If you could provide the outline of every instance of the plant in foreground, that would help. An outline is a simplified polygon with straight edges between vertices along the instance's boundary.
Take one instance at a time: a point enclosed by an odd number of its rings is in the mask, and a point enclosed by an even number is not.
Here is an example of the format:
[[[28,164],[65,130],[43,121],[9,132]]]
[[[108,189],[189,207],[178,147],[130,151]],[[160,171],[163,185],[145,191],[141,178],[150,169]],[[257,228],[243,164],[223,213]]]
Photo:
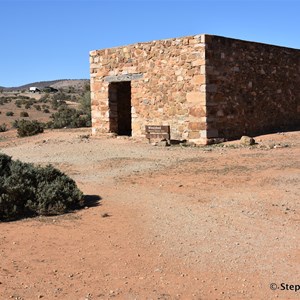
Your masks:
[[[32,164],[22,162],[18,160],[14,161],[8,156],[4,154],[0,154],[0,220],[10,220],[28,216],[45,215],[54,215],[61,214],[80,207],[83,205],[83,194],[78,188],[75,182],[69,177],[57,169],[49,165],[45,167],[35,166]]]

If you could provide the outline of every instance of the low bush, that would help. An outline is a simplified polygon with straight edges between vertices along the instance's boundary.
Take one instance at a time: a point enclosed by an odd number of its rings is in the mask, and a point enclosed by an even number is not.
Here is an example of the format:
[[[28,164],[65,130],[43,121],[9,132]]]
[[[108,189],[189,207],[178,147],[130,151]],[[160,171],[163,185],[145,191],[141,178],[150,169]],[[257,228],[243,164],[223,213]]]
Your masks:
[[[29,116],[28,112],[22,112],[24,111],[20,112],[20,117],[29,117]]]
[[[6,116],[13,116],[15,114],[11,111],[7,111],[9,112],[6,112]]]
[[[81,110],[75,110],[77,109],[67,107],[64,101],[58,101],[55,97],[52,101],[52,109],[58,109],[58,111],[54,113],[51,117],[52,121],[47,125],[53,128],[61,128],[68,127],[72,128],[83,127],[91,127],[91,104],[90,93],[88,89],[80,99],[80,106]]]
[[[46,94],[42,96],[39,100],[39,102],[46,103],[49,101],[49,94]]]
[[[67,105],[65,101],[63,100],[52,99],[51,103],[51,107],[53,110],[57,110],[60,107],[67,107]]]
[[[52,114],[51,118],[52,128],[62,128],[66,127],[69,128],[86,127],[90,127],[91,123],[90,116],[87,115],[82,112],[72,108],[64,107],[65,106],[61,107],[60,107],[56,113]]]
[[[90,91],[86,91],[80,99],[79,101],[80,105],[80,108],[87,114],[91,114],[91,100]]]
[[[6,103],[10,103],[12,101],[12,97],[0,97],[0,105],[4,105]]]
[[[17,129],[18,136],[21,137],[30,136],[38,134],[43,132],[44,130],[43,124],[35,120],[31,121],[27,120],[21,120],[14,123],[14,127],[18,128]]]
[[[42,167],[27,163],[22,163],[20,160],[14,161],[8,156],[4,154],[0,154],[0,220],[11,220],[23,217],[42,215],[54,215],[61,214],[80,207],[83,205],[83,195],[73,180],[63,173],[50,165]]]
[[[18,126],[19,120],[14,120],[11,124],[13,128],[18,128]]]
[[[0,132],[3,132],[7,131],[7,125],[4,123],[0,125]]]
[[[15,104],[18,108],[21,108],[22,104],[23,104],[22,101],[23,100],[17,100],[16,99]]]
[[[30,99],[30,97],[21,95],[18,95],[18,98],[23,99]]]
[[[60,91],[61,92],[59,92],[54,95],[53,94],[53,99],[56,100],[60,101],[69,100],[69,96],[64,93]]]
[[[38,105],[34,105],[34,107],[37,111],[41,111],[41,106],[37,104]]]

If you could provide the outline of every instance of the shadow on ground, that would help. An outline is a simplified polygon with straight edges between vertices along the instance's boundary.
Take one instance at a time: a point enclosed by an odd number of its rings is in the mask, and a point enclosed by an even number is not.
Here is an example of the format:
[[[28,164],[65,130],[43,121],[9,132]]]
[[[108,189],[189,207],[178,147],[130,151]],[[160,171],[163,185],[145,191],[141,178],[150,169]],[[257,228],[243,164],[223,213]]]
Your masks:
[[[101,205],[100,201],[103,199],[98,195],[84,195],[84,206],[89,207],[96,207]]]

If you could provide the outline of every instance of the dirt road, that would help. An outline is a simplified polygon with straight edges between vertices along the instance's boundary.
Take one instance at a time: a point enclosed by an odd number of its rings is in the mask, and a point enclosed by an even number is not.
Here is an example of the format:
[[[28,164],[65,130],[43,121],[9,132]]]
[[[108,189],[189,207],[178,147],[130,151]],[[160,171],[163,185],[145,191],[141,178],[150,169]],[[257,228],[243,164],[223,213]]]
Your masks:
[[[47,132],[34,137],[19,139],[10,132],[0,134],[0,151],[23,161],[41,164],[52,164],[71,176],[86,195],[90,195],[89,208],[62,216],[35,218],[0,224],[0,299],[202,299],[300,299],[300,291],[295,291],[295,285],[300,284],[299,215],[300,196],[300,132],[293,132],[256,137],[257,145],[250,147],[240,146],[238,142],[227,143],[223,146],[195,147],[154,147],[144,141],[125,138],[88,138],[89,130],[63,130]],[[98,197],[102,198],[97,202],[92,202]]]

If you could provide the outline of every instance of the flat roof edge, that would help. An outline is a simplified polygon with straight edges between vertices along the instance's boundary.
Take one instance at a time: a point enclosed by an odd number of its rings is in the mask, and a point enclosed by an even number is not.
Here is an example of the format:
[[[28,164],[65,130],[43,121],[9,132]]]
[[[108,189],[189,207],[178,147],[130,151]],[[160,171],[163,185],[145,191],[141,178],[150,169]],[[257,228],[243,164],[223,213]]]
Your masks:
[[[274,47],[296,50],[300,51],[300,49],[296,48],[279,45],[272,44],[254,41],[241,39],[230,37],[212,34],[203,33],[201,34],[197,34],[185,36],[175,37],[162,39],[150,40],[152,41],[139,42],[123,45],[116,46],[104,48],[97,49],[89,51],[90,55],[92,55],[96,54],[95,52],[104,50],[109,49],[114,49],[127,47],[137,45],[144,45],[159,41],[165,41],[181,39],[192,38],[203,36],[213,37],[231,40],[234,41],[242,42],[247,43],[257,44]]]

